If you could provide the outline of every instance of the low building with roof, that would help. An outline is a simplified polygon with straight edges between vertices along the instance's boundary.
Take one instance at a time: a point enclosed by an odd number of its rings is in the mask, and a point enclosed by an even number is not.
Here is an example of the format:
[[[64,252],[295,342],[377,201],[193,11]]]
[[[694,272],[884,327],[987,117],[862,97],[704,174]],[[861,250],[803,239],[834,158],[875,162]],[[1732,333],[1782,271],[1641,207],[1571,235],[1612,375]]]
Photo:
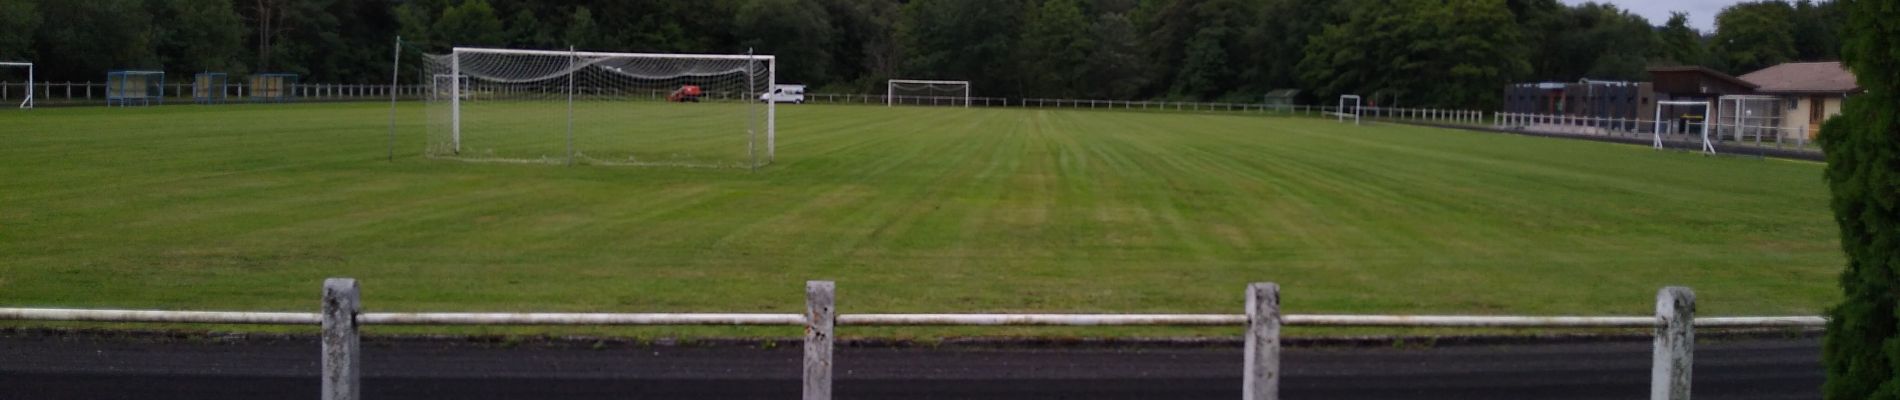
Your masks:
[[[1839,62],[1797,62],[1777,65],[1743,75],[1740,79],[1756,86],[1753,94],[1778,97],[1785,111],[1780,119],[1780,129],[1807,132],[1808,138],[1812,139],[1820,132],[1822,123],[1827,119],[1840,114],[1844,103],[1849,97],[1863,92],[1855,76]]]

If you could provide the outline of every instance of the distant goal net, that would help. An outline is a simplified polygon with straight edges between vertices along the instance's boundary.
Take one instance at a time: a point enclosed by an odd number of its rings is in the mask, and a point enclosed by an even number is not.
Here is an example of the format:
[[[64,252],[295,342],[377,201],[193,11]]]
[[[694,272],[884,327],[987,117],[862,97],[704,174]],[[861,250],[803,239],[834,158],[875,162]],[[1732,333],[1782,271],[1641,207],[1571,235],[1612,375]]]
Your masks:
[[[0,98],[10,104],[12,100],[19,99],[18,108],[23,109],[32,109],[34,105],[35,68],[33,63],[25,62],[0,62]],[[22,81],[17,91],[9,91],[10,82]]]
[[[887,106],[904,105],[949,106],[969,107],[971,103],[971,86],[969,81],[920,80],[892,79],[887,82]]]
[[[1710,135],[1709,113],[1715,109],[1712,103],[1707,101],[1658,101],[1654,123],[1652,147],[1659,150],[1668,148],[1665,136],[1675,136],[1683,138],[1685,142],[1691,142],[1698,145],[1697,151],[1712,155],[1717,153]]]
[[[1339,122],[1344,122],[1349,119],[1356,125],[1360,124],[1363,113],[1362,102],[1361,96],[1355,95],[1342,95],[1339,99],[1337,108],[1334,113]]]
[[[561,164],[754,168],[771,163],[775,155],[775,103],[757,101],[760,94],[775,83],[775,57],[767,55],[658,54],[466,48],[455,48],[451,54],[428,57],[428,157],[464,160]]]

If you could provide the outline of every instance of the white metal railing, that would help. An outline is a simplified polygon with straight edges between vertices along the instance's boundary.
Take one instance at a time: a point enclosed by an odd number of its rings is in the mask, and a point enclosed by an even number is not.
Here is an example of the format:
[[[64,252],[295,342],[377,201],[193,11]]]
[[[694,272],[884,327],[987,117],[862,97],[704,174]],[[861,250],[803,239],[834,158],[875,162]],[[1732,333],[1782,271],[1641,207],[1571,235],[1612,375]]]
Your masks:
[[[1364,119],[1387,121],[1410,122],[1451,125],[1483,125],[1486,118],[1485,112],[1476,110],[1454,109],[1378,107],[1364,107],[1357,110]]]
[[[1695,328],[1823,328],[1827,321],[1819,316],[1694,317],[1694,295],[1688,288],[1672,287],[1659,290],[1655,316],[1459,316],[1323,315],[1281,314],[1278,285],[1260,282],[1247,286],[1245,313],[1235,314],[835,314],[835,285],[827,281],[807,282],[806,313],[362,313],[359,292],[355,279],[333,278],[325,281],[320,313],[0,308],[0,320],[154,323],[317,325],[322,327],[322,398],[328,400],[356,400],[359,393],[360,325],[626,325],[805,326],[804,399],[830,399],[832,353],[836,326],[1228,326],[1245,327],[1246,359],[1244,367],[1243,399],[1278,399],[1280,331],[1281,326],[1344,327],[1535,328],[1654,328],[1652,400],[1688,400]]]
[[[360,101],[387,100],[393,93],[400,98],[413,99],[427,98],[431,91],[430,85],[403,85],[392,87],[386,84],[351,84],[299,83],[290,85],[287,94],[293,101]],[[35,104],[47,103],[68,105],[89,104],[106,104],[107,84],[98,82],[45,82],[0,82],[0,101],[23,99],[27,91],[32,90]],[[216,102],[234,103],[265,101],[253,98],[250,84],[241,82],[218,85],[218,91],[205,94]],[[200,99],[199,93],[192,82],[182,83],[167,83],[161,87],[163,98],[180,101]],[[222,93],[224,96],[211,96],[210,93]]]
[[[1764,126],[1717,122],[1669,121],[1659,124],[1652,118],[1622,118],[1579,116],[1574,115],[1498,112],[1490,118],[1491,125],[1495,128],[1539,133],[1581,136],[1658,138],[1668,142],[1703,145],[1700,133],[1705,125],[1709,131],[1709,141],[1719,145],[1813,152],[1820,152],[1818,144],[1811,139],[1813,134],[1807,126],[1795,127]],[[1662,127],[1658,136],[1658,126]]]

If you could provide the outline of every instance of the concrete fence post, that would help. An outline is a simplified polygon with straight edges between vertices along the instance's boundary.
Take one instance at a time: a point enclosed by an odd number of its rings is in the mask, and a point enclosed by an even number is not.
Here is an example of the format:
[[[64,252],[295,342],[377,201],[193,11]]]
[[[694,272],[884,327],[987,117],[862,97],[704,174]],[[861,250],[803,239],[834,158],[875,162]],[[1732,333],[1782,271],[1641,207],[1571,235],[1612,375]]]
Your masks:
[[[1279,289],[1276,283],[1253,283],[1247,287],[1246,312],[1248,323],[1245,344],[1245,361],[1243,381],[1243,400],[1277,400],[1280,371],[1280,340],[1281,314],[1279,302]]]
[[[361,310],[358,282],[350,278],[330,278],[325,280],[323,288],[321,333],[322,369],[321,400],[360,400],[360,377],[359,336],[356,318]]]
[[[1657,294],[1656,313],[1659,323],[1655,329],[1654,339],[1651,400],[1690,400],[1694,341],[1693,325],[1695,308],[1694,291],[1685,287],[1665,287]]]
[[[808,281],[806,290],[807,298],[803,369],[803,400],[830,400],[832,391],[833,352],[835,317],[835,283],[831,281]]]

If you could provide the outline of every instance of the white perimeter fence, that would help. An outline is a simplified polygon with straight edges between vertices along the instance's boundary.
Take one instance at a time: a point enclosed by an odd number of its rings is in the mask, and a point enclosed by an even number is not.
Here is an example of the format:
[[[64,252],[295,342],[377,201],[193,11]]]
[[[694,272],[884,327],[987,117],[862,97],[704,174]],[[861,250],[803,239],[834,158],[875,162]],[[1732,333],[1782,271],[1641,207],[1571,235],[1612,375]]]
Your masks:
[[[1280,377],[1281,331],[1282,326],[1344,327],[1544,328],[1653,328],[1652,400],[1689,400],[1695,328],[1819,328],[1827,323],[1822,317],[1810,316],[1696,318],[1693,291],[1683,287],[1668,287],[1658,291],[1654,316],[1422,316],[1282,314],[1279,287],[1273,283],[1253,283],[1246,288],[1243,314],[837,314],[835,304],[835,284],[828,281],[807,281],[804,314],[675,313],[363,313],[358,284],[353,278],[330,278],[323,283],[320,312],[245,312],[0,308],[0,320],[159,323],[321,325],[322,400],[359,400],[362,352],[359,329],[363,325],[635,325],[804,326],[803,400],[831,399],[834,343],[838,326],[1228,326],[1244,328],[1243,400],[1277,400]]]
[[[1659,136],[1655,120],[1588,117],[1567,115],[1488,112],[1477,110],[1360,107],[1357,114],[1367,120],[1460,125],[1564,136],[1660,139],[1667,148],[1701,148],[1705,142],[1700,134],[1704,124],[1710,128],[1708,142],[1720,146],[1737,146],[1739,150],[1770,149],[1817,153],[1821,150],[1806,127],[1792,128],[1725,123],[1665,121]],[[1244,103],[1023,98],[969,97],[969,106],[1076,109],[1209,112],[1350,118],[1354,109],[1326,106]],[[412,100],[425,99],[432,93],[429,85],[344,84],[294,83],[288,99],[251,99],[247,83],[225,84],[224,95],[217,103],[294,101],[305,102],[345,101],[388,101],[393,90],[399,98]],[[47,105],[105,104],[106,83],[43,82],[33,86],[35,103]],[[807,93],[806,103],[882,105],[889,99],[902,106],[962,106],[966,98],[950,96],[891,96],[871,94],[841,94]],[[176,104],[191,104],[196,98],[192,82],[164,84],[164,98]],[[23,98],[28,84],[17,82],[0,82],[0,103]],[[646,94],[654,100],[664,99],[668,91],[655,89]],[[729,93],[719,97],[734,99],[753,97],[745,94]]]
[[[429,85],[404,85],[393,88],[386,84],[343,84],[300,83],[289,85],[289,101],[388,101],[392,90],[405,99],[424,99],[430,92]],[[32,86],[35,104],[58,105],[106,105],[107,84],[95,82],[38,82]],[[166,83],[161,88],[165,101],[176,104],[192,104],[197,95],[192,82]],[[224,96],[218,99],[224,103],[238,103],[256,101],[284,101],[280,99],[270,100],[253,100],[250,85],[244,83],[230,83],[223,86]],[[23,82],[0,82],[0,101],[24,99],[28,85]]]
[[[1717,122],[1713,123],[1679,120],[1664,120],[1661,125],[1661,138],[1669,144],[1679,144],[1685,147],[1699,147],[1703,142],[1701,134],[1704,126],[1708,126],[1709,142],[1719,145],[1814,152],[1821,151],[1819,145],[1810,139],[1811,133],[1807,127],[1790,128]],[[1634,118],[1608,118],[1550,114],[1494,113],[1492,120],[1495,127],[1529,132],[1575,136],[1619,137],[1650,139],[1656,136],[1658,125],[1654,119]]]

